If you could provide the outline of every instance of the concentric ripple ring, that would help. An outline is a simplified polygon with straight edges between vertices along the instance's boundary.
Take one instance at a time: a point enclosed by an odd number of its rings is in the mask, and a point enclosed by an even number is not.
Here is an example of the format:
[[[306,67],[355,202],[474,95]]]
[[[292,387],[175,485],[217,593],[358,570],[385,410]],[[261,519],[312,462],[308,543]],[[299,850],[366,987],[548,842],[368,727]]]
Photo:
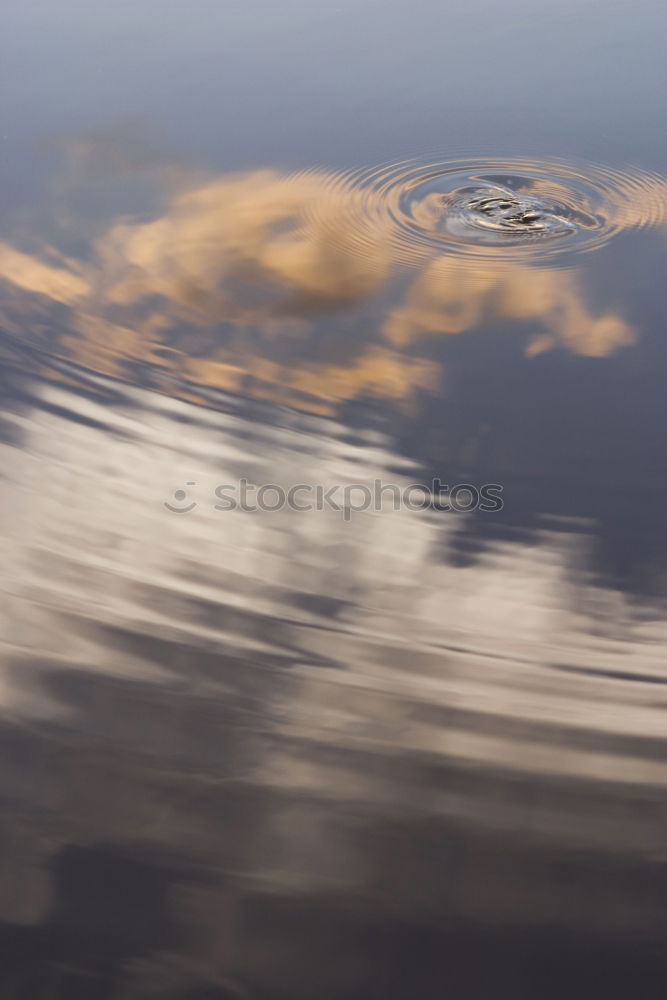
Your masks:
[[[661,225],[667,217],[667,180],[662,176],[634,168],[625,171],[588,163],[574,165],[562,160],[503,159],[479,158],[428,163],[411,160],[337,176],[334,184],[348,192],[358,224],[359,250],[373,232],[389,242],[394,259],[407,262],[435,251],[471,258],[494,256],[505,260],[549,258],[555,264],[566,255],[598,249],[623,230]]]

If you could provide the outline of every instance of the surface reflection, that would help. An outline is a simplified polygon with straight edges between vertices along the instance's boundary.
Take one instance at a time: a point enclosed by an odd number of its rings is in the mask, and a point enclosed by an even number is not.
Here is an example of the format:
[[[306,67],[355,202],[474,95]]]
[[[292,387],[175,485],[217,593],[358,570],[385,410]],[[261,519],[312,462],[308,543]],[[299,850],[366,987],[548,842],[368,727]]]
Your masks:
[[[662,338],[644,294],[664,218],[654,204],[614,216],[595,252],[549,255],[486,247],[457,256],[440,240],[404,235],[383,188],[322,169],[293,174],[263,168],[205,179],[173,171],[159,210],[98,218],[77,241],[20,231],[1,243],[3,402],[0,442],[4,510],[2,742],[5,793],[12,806],[5,836],[6,886],[0,898],[0,939],[9,954],[2,985],[11,1000],[264,998],[268,1000],[386,1000],[458,998],[562,997],[577,982],[583,996],[628,997],[660,968],[660,920],[665,888],[661,821],[665,790],[665,547]],[[371,487],[379,479],[402,488],[433,480],[504,486],[503,511],[459,513],[383,505],[348,518],[335,509],[254,511],[216,509],[216,488],[224,483]]]
[[[195,384],[248,392],[314,411],[334,413],[333,405],[368,393],[391,400],[409,399],[415,389],[440,387],[438,363],[419,349],[422,336],[461,333],[504,322],[531,333],[523,349],[529,357],[557,348],[600,358],[634,342],[638,331],[617,308],[589,302],[586,270],[549,266],[548,262],[485,254],[457,256],[422,247],[407,266],[391,238],[391,197],[380,187],[346,184],[337,174],[313,171],[287,176],[268,169],[212,179],[172,194],[163,213],[151,221],[113,220],[91,244],[88,258],[78,260],[48,244],[37,255],[24,252],[9,241],[0,244],[0,274],[7,288],[3,310],[5,326],[22,337],[28,323],[45,334],[49,351],[64,350],[66,356],[95,371],[127,377],[133,361],[178,374]],[[664,219],[664,187],[653,177],[642,199],[649,202],[652,215],[641,208],[641,196],[614,219],[616,231]],[[417,215],[433,195],[412,206]]]
[[[577,276],[561,269],[552,271],[517,265],[507,267],[479,262],[474,267],[447,257],[440,257],[427,265],[409,290],[405,303],[390,311],[383,328],[384,335],[394,344],[402,346],[427,335],[457,334],[478,329],[493,322],[509,321],[539,332],[530,337],[524,348],[528,358],[557,347],[585,356],[602,357],[632,343],[636,335],[634,328],[615,311],[595,315],[587,304]]]
[[[503,520],[471,518],[459,525],[455,560],[476,559],[490,540],[538,537],[543,519],[584,519],[597,541],[589,555],[602,582],[646,597],[665,593],[664,519],[658,491],[667,485],[658,462],[662,429],[661,348],[632,268],[633,244],[623,245],[622,232],[640,229],[648,246],[663,235],[649,231],[664,224],[664,183],[655,177],[633,179],[598,169],[592,176],[609,184],[607,248],[568,258],[556,239],[547,240],[550,255],[532,258],[532,246],[472,247],[463,255],[420,243],[407,260],[391,234],[399,191],[407,184],[417,218],[435,198],[432,191],[409,186],[403,169],[383,183],[320,170],[289,175],[266,169],[196,181],[175,168],[153,175],[165,203],[150,222],[126,217],[98,221],[86,256],[67,255],[54,241],[29,254],[23,247],[41,245],[37,235],[28,233],[0,245],[0,272],[5,288],[2,312],[6,333],[83,369],[154,387],[170,396],[217,406],[219,392],[229,392],[355,423],[392,427],[397,447],[421,466],[428,478],[456,475],[459,481],[500,482],[514,494]],[[545,180],[543,167],[539,185],[564,199],[563,178],[573,180],[561,164],[559,182]],[[633,502],[636,481],[654,486],[643,494],[640,519]],[[430,185],[442,181],[442,171],[422,172]],[[487,184],[500,182],[485,163]],[[658,261],[651,250],[640,259]]]
[[[491,984],[467,957],[499,934],[504,953],[491,968],[553,996],[543,961],[528,960],[566,942],[569,956],[554,980],[561,990],[579,962],[568,937],[586,931],[588,941],[630,938],[645,944],[609,963],[612,997],[632,981],[636,962],[650,963],[664,888],[659,860],[664,779],[664,627],[647,616],[638,621],[619,593],[572,588],[571,558],[583,546],[581,528],[548,530],[530,544],[494,544],[475,566],[452,568],[436,556],[456,531],[453,520],[393,508],[359,515],[345,525],[336,511],[218,512],[208,500],[219,481],[369,482],[382,474],[407,485],[417,473],[378,431],[353,434],[342,423],[267,406],[263,419],[240,399],[214,411],[98,377],[75,389],[44,378],[14,373],[6,394],[15,443],[3,447],[3,466],[14,504],[6,567],[21,566],[20,582],[5,572],[3,726],[5,780],[16,801],[10,835],[14,892],[3,900],[4,935],[13,948],[16,980],[37,989],[115,997],[201,996],[359,996],[380,974],[385,997],[404,996],[400,976],[416,977],[422,996],[439,996],[441,960],[460,990],[480,997]],[[167,513],[162,501],[187,478],[199,507],[183,517]],[[393,939],[408,933],[428,968],[393,966]],[[590,600],[616,631],[591,629]],[[441,959],[434,957],[443,927],[455,927]],[[333,946],[340,958],[322,981],[321,966]],[[527,912],[534,931],[520,929]]]

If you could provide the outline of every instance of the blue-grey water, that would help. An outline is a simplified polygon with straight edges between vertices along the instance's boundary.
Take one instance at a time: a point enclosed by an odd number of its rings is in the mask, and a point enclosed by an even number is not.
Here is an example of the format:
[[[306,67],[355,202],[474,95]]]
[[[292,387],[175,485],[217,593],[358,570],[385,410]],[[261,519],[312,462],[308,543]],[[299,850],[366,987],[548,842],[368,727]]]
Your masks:
[[[666,305],[667,157],[664,5],[656,0],[409,2],[405,0],[5,0],[0,13],[0,593],[0,999],[21,1000],[657,1000],[665,991],[667,651]]]

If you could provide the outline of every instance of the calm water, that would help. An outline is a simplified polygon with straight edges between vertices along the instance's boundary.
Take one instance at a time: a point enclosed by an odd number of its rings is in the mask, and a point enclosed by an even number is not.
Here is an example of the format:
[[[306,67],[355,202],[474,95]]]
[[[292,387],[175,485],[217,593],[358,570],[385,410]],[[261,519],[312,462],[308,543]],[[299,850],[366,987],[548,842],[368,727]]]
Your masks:
[[[2,512],[0,997],[5,1000],[621,1000],[664,994],[667,580],[665,263],[667,147],[664,54],[667,20],[659,0],[441,4],[435,0],[117,0],[5,0],[0,18],[0,431]]]

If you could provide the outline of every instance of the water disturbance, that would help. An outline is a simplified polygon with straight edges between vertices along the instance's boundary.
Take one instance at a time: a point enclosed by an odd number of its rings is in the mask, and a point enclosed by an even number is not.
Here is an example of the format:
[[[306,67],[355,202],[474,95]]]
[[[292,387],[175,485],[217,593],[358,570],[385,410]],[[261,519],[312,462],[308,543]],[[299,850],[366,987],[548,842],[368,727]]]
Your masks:
[[[334,183],[334,188],[356,198],[360,237],[371,222],[386,231],[399,260],[419,259],[430,250],[470,257],[494,256],[500,261],[519,259],[558,263],[578,252],[601,248],[617,234],[628,229],[663,226],[667,213],[667,183],[663,177],[636,169],[618,170],[591,163],[570,164],[563,160],[501,159],[482,158],[434,162],[411,160],[341,175]]]

